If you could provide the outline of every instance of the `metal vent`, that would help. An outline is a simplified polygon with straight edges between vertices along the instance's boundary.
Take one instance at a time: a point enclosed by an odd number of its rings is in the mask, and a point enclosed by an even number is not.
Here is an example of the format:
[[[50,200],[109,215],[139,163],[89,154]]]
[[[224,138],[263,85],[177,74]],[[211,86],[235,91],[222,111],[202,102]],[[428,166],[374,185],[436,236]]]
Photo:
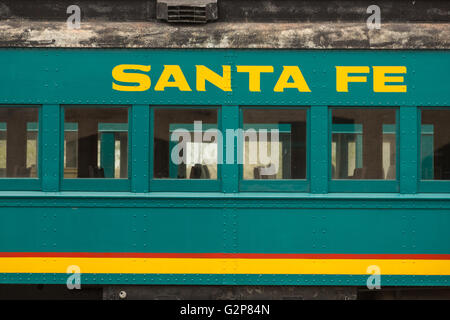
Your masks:
[[[157,19],[165,20],[172,23],[182,22],[185,23],[205,23],[212,20],[218,19],[217,0],[157,0]]]

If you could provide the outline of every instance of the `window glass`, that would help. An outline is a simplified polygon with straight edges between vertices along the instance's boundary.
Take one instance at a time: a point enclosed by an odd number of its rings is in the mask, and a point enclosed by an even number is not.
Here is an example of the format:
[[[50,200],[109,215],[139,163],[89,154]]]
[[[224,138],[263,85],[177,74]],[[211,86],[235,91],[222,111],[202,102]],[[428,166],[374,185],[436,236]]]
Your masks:
[[[450,110],[422,110],[421,141],[421,178],[424,180],[450,180]]]
[[[365,109],[347,108],[345,109],[332,109],[332,144],[331,149],[332,157],[331,161],[332,165],[332,179],[371,179],[396,180],[396,109]]]
[[[183,109],[171,108],[163,109],[162,108],[154,110],[154,178],[189,179],[217,179],[218,146],[217,125],[217,120],[218,116],[217,109]]]
[[[257,109],[249,108],[243,110],[243,120],[244,128],[243,136],[244,140],[243,153],[243,178],[246,180],[261,179],[306,179],[306,110],[294,109]]]
[[[0,108],[0,177],[5,178],[34,178],[38,176],[37,164],[38,154],[38,133],[39,125],[37,108]]]
[[[65,107],[65,113],[64,136],[64,178],[128,178],[128,108],[87,108]]]

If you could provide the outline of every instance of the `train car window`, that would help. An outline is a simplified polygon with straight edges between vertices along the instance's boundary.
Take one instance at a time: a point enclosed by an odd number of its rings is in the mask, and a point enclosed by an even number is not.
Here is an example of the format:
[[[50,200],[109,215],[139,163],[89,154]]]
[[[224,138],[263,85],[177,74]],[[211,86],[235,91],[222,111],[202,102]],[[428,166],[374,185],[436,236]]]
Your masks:
[[[202,109],[158,108],[154,110],[154,178],[159,179],[203,179],[218,180],[218,113],[217,109],[207,108]]]
[[[38,175],[37,164],[38,166],[38,131],[39,129],[38,108],[0,108],[0,178],[36,178]]]
[[[259,109],[247,108],[243,110],[243,124],[244,128],[243,137],[244,141],[243,148],[243,180],[269,179],[275,180],[290,179],[306,179],[306,135],[307,131],[306,124],[306,110],[298,109]]]
[[[66,107],[64,111],[64,178],[109,178],[116,179],[128,177],[128,108],[108,108],[100,107],[94,108]]]
[[[396,180],[396,109],[367,109],[343,108],[343,109],[332,109],[332,139],[331,152],[332,156],[331,163],[332,167],[331,172],[333,179],[363,179]]]
[[[422,180],[450,180],[450,110],[421,110],[421,176]]]

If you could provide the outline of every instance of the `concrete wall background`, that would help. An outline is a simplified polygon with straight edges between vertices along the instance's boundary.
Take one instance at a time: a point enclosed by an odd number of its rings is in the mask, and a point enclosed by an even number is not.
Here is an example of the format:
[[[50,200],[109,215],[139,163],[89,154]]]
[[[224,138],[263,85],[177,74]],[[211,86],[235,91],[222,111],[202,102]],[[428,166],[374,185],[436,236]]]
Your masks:
[[[276,0],[219,0],[219,21],[206,24],[169,24],[163,21],[156,21],[156,0],[77,0],[0,0],[0,47],[49,47],[122,48],[265,48],[298,49],[450,49],[450,2],[437,0],[389,0],[369,1],[365,0],[343,1],[317,0],[313,1]],[[369,30],[365,22],[370,15],[366,13],[367,7],[374,3],[380,5],[382,29]],[[69,15],[66,13],[67,7],[75,3],[81,8],[81,29],[68,29],[66,22]]]
[[[367,18],[366,10],[369,5],[376,4],[381,8],[383,21],[388,22],[450,22],[450,2],[445,0],[343,0],[339,1],[323,0],[218,0],[219,14],[219,22],[303,22],[326,21],[347,21],[356,22]],[[154,21],[156,17],[156,0],[0,0],[0,19],[19,17],[29,19],[45,21],[66,21],[66,9],[69,5],[76,4],[82,9],[82,14],[85,21],[95,20],[112,21]]]

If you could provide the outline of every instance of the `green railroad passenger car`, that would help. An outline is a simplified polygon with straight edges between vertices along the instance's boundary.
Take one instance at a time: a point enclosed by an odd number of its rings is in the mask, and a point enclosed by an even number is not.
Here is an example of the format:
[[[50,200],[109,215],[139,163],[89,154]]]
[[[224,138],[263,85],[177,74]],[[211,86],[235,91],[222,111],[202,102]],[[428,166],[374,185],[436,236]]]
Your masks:
[[[343,49],[338,47],[306,49],[304,45],[233,45],[220,43],[213,49],[205,45],[164,45],[160,48],[140,44],[123,49],[80,45],[38,48],[34,45],[0,49],[0,284],[66,284],[74,272],[80,275],[81,285],[152,285],[301,286],[364,287],[379,275],[382,287],[450,286],[450,95],[449,84],[450,56],[449,48],[392,47]]]

